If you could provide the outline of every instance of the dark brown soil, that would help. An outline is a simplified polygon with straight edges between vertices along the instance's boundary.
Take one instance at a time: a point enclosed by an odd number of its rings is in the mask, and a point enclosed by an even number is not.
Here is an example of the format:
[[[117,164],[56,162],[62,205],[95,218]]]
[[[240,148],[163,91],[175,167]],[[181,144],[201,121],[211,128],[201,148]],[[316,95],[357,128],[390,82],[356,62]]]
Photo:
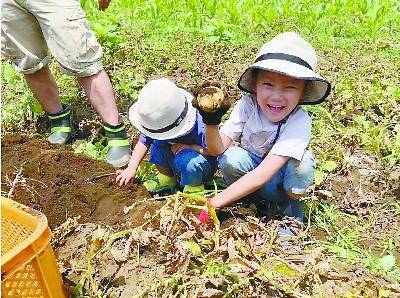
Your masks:
[[[8,194],[12,188],[11,197],[20,202],[44,213],[47,217],[51,228],[58,226],[71,217],[81,216],[83,222],[110,225],[118,227],[137,226],[144,222],[144,216],[146,212],[151,212],[158,208],[158,202],[139,203],[126,214],[123,213],[124,208],[142,200],[150,198],[149,194],[143,186],[132,183],[125,187],[119,187],[115,182],[115,168],[102,161],[97,161],[82,155],[75,154],[70,146],[64,145],[51,145],[46,140],[16,135],[9,135],[2,138],[2,166],[1,170],[2,184],[2,192]]]
[[[2,194],[43,212],[47,217],[54,234],[52,243],[61,273],[73,297],[121,297],[144,296],[148,293],[156,293],[154,298],[164,291],[175,291],[171,284],[176,276],[180,276],[186,287],[196,289],[199,297],[220,297],[223,292],[212,288],[217,279],[213,276],[200,279],[189,272],[196,266],[214,259],[216,253],[238,270],[235,274],[244,278],[256,274],[259,261],[267,268],[265,272],[274,272],[268,262],[276,262],[277,255],[303,282],[299,284],[291,277],[270,275],[265,281],[254,279],[253,288],[244,287],[243,297],[285,296],[284,293],[296,297],[302,294],[313,296],[317,293],[322,297],[341,297],[348,293],[369,293],[371,298],[385,290],[390,297],[400,294],[400,290],[394,281],[371,275],[367,270],[332,261],[326,248],[321,246],[311,250],[295,240],[289,247],[282,247],[277,243],[276,234],[265,231],[276,231],[279,221],[269,221],[266,226],[256,218],[257,207],[237,205],[226,212],[234,216],[224,220],[223,211],[218,215],[222,221],[219,250],[212,250],[210,246],[198,240],[202,237],[212,243],[214,234],[206,227],[196,225],[195,211],[186,208],[185,198],[165,197],[163,201],[152,199],[143,186],[132,183],[125,187],[119,187],[115,182],[115,169],[103,161],[99,161],[74,153],[72,147],[67,145],[55,146],[42,139],[17,135],[7,135],[2,138]],[[379,244],[384,234],[394,240],[395,247],[400,236],[399,219],[392,207],[388,211],[386,207],[398,201],[398,172],[373,166],[378,163],[366,164],[364,155],[354,155],[352,165],[326,179],[330,182],[313,189],[312,199],[333,203],[343,212],[356,215],[360,220],[371,221],[368,229],[360,232],[360,246],[367,248],[378,258],[383,254]],[[325,241],[327,235],[312,224],[306,239]],[[187,247],[188,243],[200,243],[202,254],[197,256]],[[231,260],[231,256],[243,254],[241,267]],[[250,258],[256,251],[265,253],[262,261]],[[352,228],[357,222],[342,222]],[[399,255],[396,249],[393,253],[398,261]],[[386,216],[380,216],[382,212],[388,212]],[[274,291],[267,295],[266,290]],[[237,251],[241,246],[245,250]]]

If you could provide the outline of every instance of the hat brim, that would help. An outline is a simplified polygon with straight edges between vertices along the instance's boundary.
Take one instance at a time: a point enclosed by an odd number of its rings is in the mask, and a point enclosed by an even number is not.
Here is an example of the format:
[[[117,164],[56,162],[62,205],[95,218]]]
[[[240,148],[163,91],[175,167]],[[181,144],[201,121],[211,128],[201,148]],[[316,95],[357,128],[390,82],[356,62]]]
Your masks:
[[[328,81],[312,70],[301,65],[289,61],[281,60],[269,59],[267,60],[263,60],[255,63],[246,69],[243,73],[238,82],[238,87],[242,90],[249,93],[254,93],[255,79],[252,73],[254,69],[264,70],[278,73],[298,79],[306,80],[310,82],[307,86],[307,88],[303,93],[300,104],[318,104],[325,100],[331,91],[331,85]]]
[[[142,133],[151,138],[159,140],[165,140],[174,139],[178,137],[182,136],[188,133],[193,127],[195,123],[196,119],[196,115],[197,111],[192,105],[193,95],[187,91],[181,88],[179,89],[183,94],[187,101],[188,105],[188,110],[185,118],[181,121],[179,125],[165,132],[160,133],[156,133],[150,132],[145,129],[140,122],[140,117],[138,114],[138,102],[136,102],[130,107],[129,112],[129,119],[132,124]]]

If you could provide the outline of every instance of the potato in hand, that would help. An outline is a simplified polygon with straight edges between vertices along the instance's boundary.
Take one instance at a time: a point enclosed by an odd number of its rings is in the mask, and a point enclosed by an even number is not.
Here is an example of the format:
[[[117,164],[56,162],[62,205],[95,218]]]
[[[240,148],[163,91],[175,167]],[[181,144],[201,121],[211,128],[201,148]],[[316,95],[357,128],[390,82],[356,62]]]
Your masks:
[[[206,112],[214,112],[218,110],[222,107],[225,108],[230,107],[230,103],[227,98],[226,93],[222,90],[221,85],[217,82],[204,82],[200,88],[197,88],[195,94],[197,97],[192,103],[195,107],[200,109]]]

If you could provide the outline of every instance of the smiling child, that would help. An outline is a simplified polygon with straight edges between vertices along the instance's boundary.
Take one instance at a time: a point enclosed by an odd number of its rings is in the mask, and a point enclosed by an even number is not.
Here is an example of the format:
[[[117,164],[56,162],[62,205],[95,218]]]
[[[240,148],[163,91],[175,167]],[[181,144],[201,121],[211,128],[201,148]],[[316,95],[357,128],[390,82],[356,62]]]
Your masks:
[[[313,182],[313,170],[315,166],[313,155],[307,149],[311,136],[311,118],[299,105],[320,103],[329,95],[331,88],[330,83],[316,73],[317,56],[313,47],[296,33],[286,32],[277,36],[262,46],[256,57],[255,63],[245,70],[238,82],[239,88],[246,92],[236,105],[227,121],[219,128],[217,124],[221,122],[222,113],[208,113],[201,111],[206,128],[206,144],[211,155],[218,155],[218,165],[226,182],[229,187],[209,200],[210,204],[217,209],[249,196],[261,200],[265,200],[279,204],[283,214],[302,222],[303,218],[303,203],[300,199]],[[283,226],[279,231],[282,237],[295,235],[291,229]],[[233,141],[239,142],[239,146],[231,146]]]

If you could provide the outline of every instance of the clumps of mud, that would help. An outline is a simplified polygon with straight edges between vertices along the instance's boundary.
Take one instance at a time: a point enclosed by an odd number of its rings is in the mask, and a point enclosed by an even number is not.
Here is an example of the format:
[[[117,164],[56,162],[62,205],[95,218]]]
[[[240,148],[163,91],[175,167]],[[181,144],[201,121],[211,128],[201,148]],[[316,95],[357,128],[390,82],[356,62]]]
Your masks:
[[[65,222],[68,218],[80,216],[86,222],[126,227],[139,224],[144,221],[143,215],[157,208],[157,202],[151,203],[141,203],[125,214],[124,207],[129,206],[136,202],[150,197],[148,193],[144,187],[132,183],[125,187],[119,187],[115,182],[115,168],[102,161],[97,161],[82,155],[75,154],[70,146],[64,145],[52,145],[45,140],[18,135],[7,135],[2,138],[2,162],[1,173],[3,194],[10,194],[12,198],[23,204],[34,208],[44,213],[47,216],[51,229]]]

